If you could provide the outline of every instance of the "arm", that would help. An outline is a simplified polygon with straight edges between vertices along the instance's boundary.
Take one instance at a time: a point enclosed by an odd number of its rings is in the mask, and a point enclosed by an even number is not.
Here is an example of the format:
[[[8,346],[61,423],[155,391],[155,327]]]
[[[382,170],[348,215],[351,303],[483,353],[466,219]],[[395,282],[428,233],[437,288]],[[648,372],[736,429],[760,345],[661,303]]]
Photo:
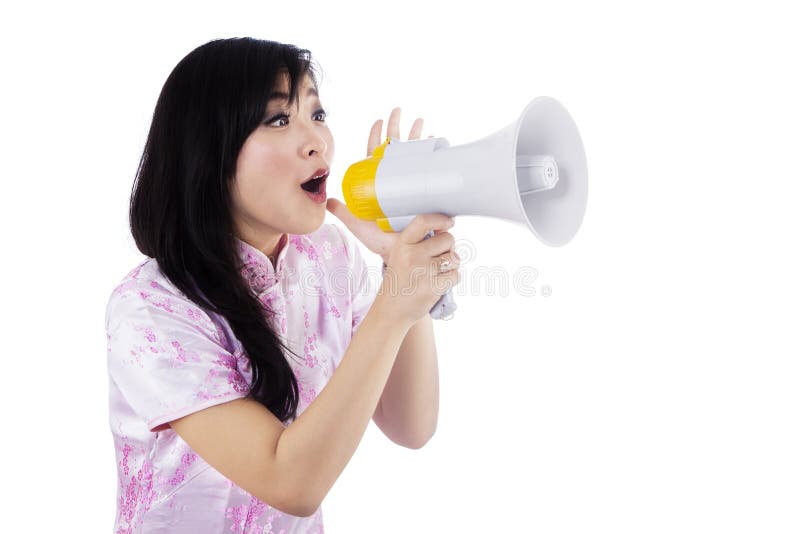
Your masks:
[[[201,457],[236,484],[274,507],[293,515],[306,516],[314,513],[354,453],[375,411],[399,349],[411,325],[398,322],[383,310],[381,298],[377,298],[354,335],[340,365],[313,403],[285,429],[277,418],[263,406],[251,399],[240,399],[202,410],[172,422],[171,426]]]
[[[398,444],[413,449],[421,448],[431,437],[435,431],[438,419],[439,399],[439,377],[435,342],[431,315],[425,315],[410,328],[402,343],[390,375],[382,394],[374,420],[376,424],[390,440]]]

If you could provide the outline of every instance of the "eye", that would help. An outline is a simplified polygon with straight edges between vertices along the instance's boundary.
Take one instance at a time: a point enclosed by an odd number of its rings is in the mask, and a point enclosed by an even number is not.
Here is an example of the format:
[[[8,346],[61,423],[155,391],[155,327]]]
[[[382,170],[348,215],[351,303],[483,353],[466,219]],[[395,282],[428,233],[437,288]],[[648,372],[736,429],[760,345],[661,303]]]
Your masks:
[[[265,120],[262,124],[269,126],[276,122],[283,121],[287,121],[277,125],[279,127],[286,126],[290,117],[286,112],[281,112]],[[315,120],[318,116],[320,118],[316,119],[320,122],[324,122],[327,116],[327,112],[321,108],[316,110],[312,116]]]
[[[280,113],[264,121],[265,126],[266,125],[270,125],[278,121],[284,120],[288,122],[289,117],[288,114],[284,113]],[[281,124],[278,126],[284,126],[287,124]]]

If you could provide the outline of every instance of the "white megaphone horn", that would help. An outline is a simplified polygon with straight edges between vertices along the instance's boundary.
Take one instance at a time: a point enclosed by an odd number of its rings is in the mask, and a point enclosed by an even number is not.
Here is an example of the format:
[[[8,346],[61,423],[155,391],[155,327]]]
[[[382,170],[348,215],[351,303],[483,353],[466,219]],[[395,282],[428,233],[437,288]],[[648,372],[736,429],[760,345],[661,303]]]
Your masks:
[[[478,215],[503,219],[524,225],[541,241],[550,246],[560,246],[570,241],[579,229],[586,209],[588,185],[586,156],[577,127],[565,107],[554,98],[541,96],[531,101],[516,121],[495,133],[475,142],[451,147],[445,138],[432,138],[409,141],[390,139],[375,149],[371,157],[351,165],[343,178],[343,194],[349,210],[358,218],[375,221],[383,231],[401,232],[417,214],[440,213],[453,217],[460,215]],[[457,307],[449,290],[430,311],[434,319],[449,319]]]

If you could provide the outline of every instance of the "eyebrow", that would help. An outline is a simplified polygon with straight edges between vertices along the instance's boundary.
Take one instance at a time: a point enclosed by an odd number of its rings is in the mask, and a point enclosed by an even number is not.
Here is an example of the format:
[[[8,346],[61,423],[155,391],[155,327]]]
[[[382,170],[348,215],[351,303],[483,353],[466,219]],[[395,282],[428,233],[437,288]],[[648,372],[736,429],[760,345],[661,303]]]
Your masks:
[[[277,91],[273,91],[268,97],[268,101],[277,100],[288,100],[289,96],[287,93]],[[314,96],[319,97],[319,94],[316,88],[310,86],[307,92],[307,96]]]

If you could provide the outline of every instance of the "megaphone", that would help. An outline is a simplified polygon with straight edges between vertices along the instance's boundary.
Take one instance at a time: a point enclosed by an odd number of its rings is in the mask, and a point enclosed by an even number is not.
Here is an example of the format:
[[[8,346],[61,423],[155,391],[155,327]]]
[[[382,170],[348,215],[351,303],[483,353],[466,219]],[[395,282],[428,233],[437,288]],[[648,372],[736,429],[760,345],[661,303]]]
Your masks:
[[[444,137],[404,141],[389,138],[367,158],[351,165],[344,175],[342,187],[347,208],[359,219],[374,220],[385,232],[401,232],[417,214],[440,213],[453,217],[460,215],[476,215],[498,218],[526,226],[541,242],[551,246],[560,246],[570,241],[579,229],[586,209],[588,189],[586,156],[577,126],[564,106],[554,98],[542,96],[531,101],[517,120],[506,127],[478,141],[451,147]],[[433,319],[451,319],[456,306],[449,289],[429,311]]]

